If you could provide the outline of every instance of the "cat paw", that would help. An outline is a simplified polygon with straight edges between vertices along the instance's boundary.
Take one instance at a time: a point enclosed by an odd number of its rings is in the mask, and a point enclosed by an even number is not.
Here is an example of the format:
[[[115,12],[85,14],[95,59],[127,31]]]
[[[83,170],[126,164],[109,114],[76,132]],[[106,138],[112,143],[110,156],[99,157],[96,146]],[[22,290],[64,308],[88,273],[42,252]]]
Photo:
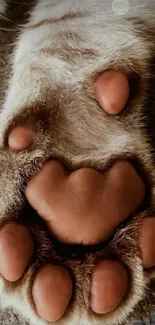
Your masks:
[[[150,38],[140,35],[129,19],[121,34],[119,24],[117,20],[114,33],[113,22],[107,21],[106,38],[103,38],[104,20],[93,20],[84,15],[81,26],[80,19],[73,33],[68,33],[67,24],[65,36],[60,43],[56,41],[63,32],[52,20],[44,20],[39,24],[27,24],[20,36],[18,45],[14,52],[14,69],[1,115],[0,136],[1,151],[0,180],[0,212],[2,230],[10,219],[17,220],[28,227],[32,237],[23,233],[23,238],[30,247],[18,271],[21,277],[14,282],[0,279],[4,306],[14,306],[24,316],[29,318],[34,325],[42,322],[39,315],[44,319],[51,321],[55,311],[42,304],[47,293],[50,302],[55,285],[61,285],[65,298],[61,300],[56,318],[60,318],[60,323],[77,324],[93,323],[116,324],[127,324],[136,319],[147,317],[153,305],[154,291],[153,273],[144,268],[154,265],[153,253],[148,243],[142,231],[138,244],[138,229],[145,215],[154,215],[154,166],[151,147],[152,134],[151,123],[144,117],[149,115],[150,109],[146,103],[153,103],[152,94],[147,92],[152,88],[149,76],[151,69],[152,48]],[[118,71],[120,87],[115,92],[115,83],[110,81],[110,85],[104,91],[105,96],[101,98],[102,86],[96,85],[96,95],[93,86],[97,76],[104,70],[107,81],[111,80],[111,72],[113,68]],[[51,43],[45,37],[44,30],[40,29],[39,42],[36,38],[36,29],[44,26],[51,37],[51,32],[56,33],[53,25],[58,27],[56,40],[52,45],[55,52],[51,51]],[[109,290],[109,298],[104,301],[103,290]],[[122,92],[121,84],[125,84],[125,91]],[[147,238],[153,238],[149,230]],[[114,94],[109,102],[109,93]],[[62,286],[59,279],[62,275],[63,281]],[[140,23],[146,33],[145,25]],[[109,58],[109,39],[111,53]],[[88,34],[83,33],[84,26]],[[58,298],[56,290],[54,300]],[[55,62],[55,54],[59,56]],[[109,281],[105,280],[108,275]]]

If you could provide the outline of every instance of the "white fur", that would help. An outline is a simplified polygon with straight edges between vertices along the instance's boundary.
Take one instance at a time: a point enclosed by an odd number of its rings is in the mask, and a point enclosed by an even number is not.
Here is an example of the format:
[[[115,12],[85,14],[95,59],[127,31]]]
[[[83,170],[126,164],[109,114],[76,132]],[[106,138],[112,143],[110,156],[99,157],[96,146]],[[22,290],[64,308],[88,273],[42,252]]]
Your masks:
[[[149,49],[138,36],[133,35],[132,25],[129,23],[122,27],[118,21],[114,22],[115,15],[109,7],[108,2],[99,0],[97,5],[92,1],[69,1],[60,1],[55,6],[55,1],[43,0],[38,2],[32,13],[28,26],[36,23],[43,19],[54,18],[59,13],[58,17],[69,11],[74,12],[77,10],[89,11],[89,7],[91,14],[94,9],[96,13],[94,17],[82,18],[77,22],[77,25],[73,22],[72,30],[75,30],[78,34],[82,36],[85,29],[86,39],[84,45],[91,48],[94,43],[94,48],[98,50],[99,54],[98,59],[90,59],[87,63],[74,66],[59,58],[43,55],[40,50],[49,46],[54,47],[57,34],[57,26],[49,25],[30,30],[24,29],[20,36],[14,53],[13,66],[13,76],[11,79],[4,106],[4,109],[1,115],[0,135],[3,136],[3,132],[8,122],[13,116],[25,103],[34,101],[39,98],[39,94],[48,86],[57,85],[63,80],[64,84],[76,84],[84,79],[87,75],[99,70],[107,69],[109,65],[109,56],[112,61],[118,63],[117,56],[120,57],[120,51],[127,51],[127,57],[130,62],[136,53],[136,57],[139,62],[144,59],[149,60]],[[39,66],[43,71],[32,75],[31,68],[33,65]],[[102,23],[104,28],[104,33],[106,36],[103,40],[103,33],[99,24]],[[65,30],[65,26],[59,27],[62,32]],[[97,25],[94,29],[95,22]],[[108,49],[106,54],[106,48]],[[0,140],[2,142],[2,137]]]
[[[7,7],[7,5],[6,0],[0,0],[0,16],[2,13],[3,15],[5,11]]]

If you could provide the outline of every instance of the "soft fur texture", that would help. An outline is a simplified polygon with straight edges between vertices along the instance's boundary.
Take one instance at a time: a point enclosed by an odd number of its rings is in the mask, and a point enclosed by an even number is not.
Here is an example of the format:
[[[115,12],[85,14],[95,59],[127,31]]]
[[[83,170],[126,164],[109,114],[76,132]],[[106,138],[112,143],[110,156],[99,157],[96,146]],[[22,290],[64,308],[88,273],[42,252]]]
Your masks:
[[[155,198],[154,140],[154,91],[155,37],[155,1],[130,0],[129,2],[123,1],[120,9],[117,1],[101,0],[40,0],[33,2],[33,0],[16,2],[0,0],[0,99],[1,103],[0,126],[0,208],[1,224],[12,218],[19,219],[30,228],[34,235],[37,248],[31,266],[23,278],[15,284],[11,284],[0,277],[0,290],[1,308],[12,308],[22,316],[24,323],[26,318],[30,325],[40,325],[47,324],[38,317],[32,300],[31,291],[34,276],[40,266],[47,261],[65,265],[69,268],[75,280],[74,296],[65,316],[56,324],[61,325],[107,325],[129,324],[137,320],[147,320],[155,310],[155,271],[143,272],[140,253],[137,249],[137,228],[145,214],[154,212]],[[93,248],[73,247],[58,244],[35,213],[25,202],[23,193],[26,183],[40,168],[47,159],[55,157],[61,160],[71,170],[84,166],[92,166],[104,171],[118,158],[129,159],[135,164],[148,186],[146,202],[140,210],[118,229],[111,240]],[[126,264],[130,277],[130,285],[128,294],[117,310],[103,316],[93,314],[89,308],[89,291],[92,274],[96,261],[104,255],[110,258],[116,258]],[[109,117],[100,108],[96,101],[93,91],[92,82],[97,74],[110,68],[126,72],[130,81],[130,97],[126,108],[120,116]],[[10,128],[26,122],[32,123],[36,131],[35,142],[29,150],[18,153],[9,152],[7,146],[7,135]],[[29,221],[24,217],[29,213]]]

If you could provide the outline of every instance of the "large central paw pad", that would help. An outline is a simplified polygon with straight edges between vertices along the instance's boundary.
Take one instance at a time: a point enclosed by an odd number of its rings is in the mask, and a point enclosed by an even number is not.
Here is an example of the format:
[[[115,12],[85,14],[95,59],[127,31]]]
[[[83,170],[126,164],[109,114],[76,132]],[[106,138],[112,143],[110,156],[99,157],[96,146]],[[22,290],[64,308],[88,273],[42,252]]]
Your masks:
[[[48,222],[48,226],[58,239],[65,243],[91,245],[107,240],[112,234],[116,227],[138,208],[144,197],[145,191],[143,183],[133,167],[127,161],[117,161],[107,173],[103,174],[91,168],[82,168],[70,174],[66,173],[62,164],[56,161],[51,161],[46,164],[39,173],[29,184],[27,188],[26,193],[28,199],[33,208],[37,210],[38,214],[44,218]]]

